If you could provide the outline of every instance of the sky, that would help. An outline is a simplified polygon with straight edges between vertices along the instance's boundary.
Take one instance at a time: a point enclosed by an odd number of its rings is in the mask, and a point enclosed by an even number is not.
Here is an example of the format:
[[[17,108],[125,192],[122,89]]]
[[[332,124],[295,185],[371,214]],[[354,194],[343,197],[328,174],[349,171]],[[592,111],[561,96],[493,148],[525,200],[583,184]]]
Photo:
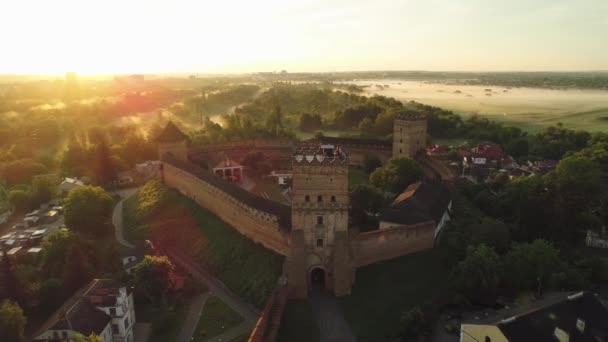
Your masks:
[[[314,0],[304,1],[282,0],[52,0],[1,0],[0,5],[0,74],[62,74],[69,71],[85,74],[162,73],[232,73],[286,70],[293,72],[372,70],[491,71],[541,71],[608,70],[608,0]]]

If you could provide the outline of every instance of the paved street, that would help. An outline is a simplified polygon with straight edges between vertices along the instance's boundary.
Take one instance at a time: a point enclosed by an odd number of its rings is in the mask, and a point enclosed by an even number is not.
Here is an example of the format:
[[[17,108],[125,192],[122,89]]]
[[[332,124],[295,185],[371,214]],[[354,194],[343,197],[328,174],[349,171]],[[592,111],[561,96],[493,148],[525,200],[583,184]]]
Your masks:
[[[344,317],[341,309],[335,297],[326,291],[317,288],[313,288],[308,298],[319,329],[321,342],[354,342],[356,340],[349,326]]]
[[[141,188],[137,187],[118,191],[116,193],[120,195],[122,199],[118,202],[114,208],[112,218],[112,222],[115,228],[115,237],[118,243],[125,247],[130,248],[136,248],[133,245],[124,239],[123,224],[123,202],[128,198],[137,192]]]

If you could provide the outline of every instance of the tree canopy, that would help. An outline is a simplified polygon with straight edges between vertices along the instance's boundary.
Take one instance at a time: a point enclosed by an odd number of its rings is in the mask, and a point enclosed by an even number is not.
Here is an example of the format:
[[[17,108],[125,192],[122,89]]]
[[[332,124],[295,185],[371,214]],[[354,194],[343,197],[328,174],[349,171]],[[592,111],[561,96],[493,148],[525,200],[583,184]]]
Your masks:
[[[65,222],[69,228],[79,232],[97,236],[104,236],[110,232],[111,228],[111,224],[110,219],[113,201],[109,194],[101,187],[87,186],[76,188],[69,192],[64,204]]]

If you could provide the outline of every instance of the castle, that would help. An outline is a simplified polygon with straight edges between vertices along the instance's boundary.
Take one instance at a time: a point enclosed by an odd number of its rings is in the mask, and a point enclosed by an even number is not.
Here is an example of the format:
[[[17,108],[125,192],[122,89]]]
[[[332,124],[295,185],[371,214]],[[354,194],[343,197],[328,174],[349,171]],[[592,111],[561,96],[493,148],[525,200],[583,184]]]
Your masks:
[[[188,147],[187,137],[171,121],[158,138],[162,180],[169,186],[176,189],[213,213],[250,239],[285,257],[284,271],[291,296],[298,298],[306,297],[313,285],[324,287],[338,296],[348,295],[355,280],[356,268],[433,247],[439,223],[445,221],[445,215],[418,215],[414,219],[382,226],[377,230],[362,233],[349,230],[349,194],[348,183],[349,165],[363,161],[361,153],[370,152],[385,156],[390,154],[391,146],[383,143],[357,141],[340,138],[322,142],[317,141],[288,146],[265,141],[247,143],[238,148],[279,151],[287,156],[291,162],[293,177],[291,207],[258,196],[199,168],[188,160],[188,156],[199,153]],[[412,156],[425,147],[426,135],[426,117],[418,115],[400,115],[395,119],[392,152],[392,156]],[[220,145],[217,150],[235,149],[238,144]],[[352,146],[357,153],[351,156],[343,145]]]

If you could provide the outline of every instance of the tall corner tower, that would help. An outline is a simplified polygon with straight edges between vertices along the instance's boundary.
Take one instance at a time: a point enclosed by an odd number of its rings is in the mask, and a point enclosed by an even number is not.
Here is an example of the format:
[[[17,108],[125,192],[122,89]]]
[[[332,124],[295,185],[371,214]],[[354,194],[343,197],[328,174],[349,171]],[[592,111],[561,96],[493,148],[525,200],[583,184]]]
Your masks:
[[[419,151],[426,147],[427,131],[427,119],[426,115],[414,113],[403,113],[396,116],[394,121],[393,140],[393,148],[392,157],[413,157]]]
[[[189,139],[187,135],[182,132],[173,122],[169,121],[161,133],[156,138],[156,142],[158,143],[159,159],[160,161],[163,155],[170,153],[180,160],[186,161],[187,159]]]
[[[297,147],[292,157],[293,174],[292,221],[292,230],[290,240],[290,254],[288,258],[287,268],[290,287],[296,297],[305,297],[314,286],[332,291],[338,296],[349,294],[354,276],[348,233],[349,200],[348,185],[348,156],[341,148],[333,145],[302,145]]]

